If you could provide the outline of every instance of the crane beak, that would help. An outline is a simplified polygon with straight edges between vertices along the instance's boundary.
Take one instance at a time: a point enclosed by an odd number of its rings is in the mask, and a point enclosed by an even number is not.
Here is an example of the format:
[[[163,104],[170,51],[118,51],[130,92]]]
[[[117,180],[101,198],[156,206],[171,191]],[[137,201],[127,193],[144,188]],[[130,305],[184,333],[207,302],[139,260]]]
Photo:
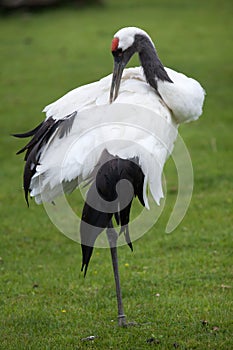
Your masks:
[[[122,75],[126,64],[125,64],[121,58],[120,60],[117,56],[114,60],[114,68],[112,78],[112,80],[110,92],[110,103],[111,103],[117,98],[119,91],[121,80]]]

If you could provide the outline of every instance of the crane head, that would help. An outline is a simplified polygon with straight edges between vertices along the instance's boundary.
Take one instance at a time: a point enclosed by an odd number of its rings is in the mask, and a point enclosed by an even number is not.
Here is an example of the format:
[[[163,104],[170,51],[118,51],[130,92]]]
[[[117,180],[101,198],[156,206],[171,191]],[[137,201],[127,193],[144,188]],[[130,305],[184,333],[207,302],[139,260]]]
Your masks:
[[[117,98],[119,91],[122,74],[125,67],[134,53],[139,52],[143,49],[143,42],[142,38],[146,38],[154,48],[154,45],[149,36],[146,32],[141,29],[134,27],[127,27],[119,30],[114,36],[112,42],[111,49],[114,59],[114,67],[113,71],[112,82],[110,92],[110,104]]]

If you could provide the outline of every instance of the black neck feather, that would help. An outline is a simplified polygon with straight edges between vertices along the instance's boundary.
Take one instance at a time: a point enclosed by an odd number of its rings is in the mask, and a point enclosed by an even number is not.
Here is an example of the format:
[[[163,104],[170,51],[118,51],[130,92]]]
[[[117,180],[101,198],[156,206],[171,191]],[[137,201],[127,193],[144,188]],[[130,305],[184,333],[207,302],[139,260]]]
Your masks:
[[[148,38],[142,35],[136,35],[135,38],[136,43],[137,47],[137,51],[138,51],[141,64],[142,65],[147,82],[154,88],[157,90],[157,82],[158,80],[171,82],[172,84],[172,80],[169,77],[163,65],[158,56],[154,46]]]

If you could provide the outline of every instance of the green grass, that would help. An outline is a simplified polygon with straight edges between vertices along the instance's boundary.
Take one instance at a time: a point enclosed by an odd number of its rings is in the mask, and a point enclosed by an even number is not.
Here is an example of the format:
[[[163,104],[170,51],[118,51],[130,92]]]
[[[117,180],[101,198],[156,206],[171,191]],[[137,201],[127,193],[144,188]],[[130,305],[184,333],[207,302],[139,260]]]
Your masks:
[[[0,200],[1,211],[0,278],[0,349],[151,349],[216,349],[229,349],[233,348],[232,299],[233,166],[232,111],[232,1],[192,1],[178,0],[106,1],[105,6],[79,9],[68,8],[32,14],[19,13],[0,19],[0,63],[1,67],[0,112],[1,123],[0,176],[1,185]],[[155,41],[160,56],[165,65],[181,71],[198,79],[206,89],[207,95],[203,116],[198,122],[180,127],[180,132],[191,154],[195,177],[195,186],[189,211],[180,226],[170,235],[163,233],[176,195],[177,177],[172,160],[167,163],[165,172],[168,191],[166,207],[155,227],[134,244],[133,255],[126,246],[119,248],[120,270],[125,310],[129,320],[137,321],[139,325],[124,329],[118,327],[116,321],[116,302],[109,250],[96,248],[86,280],[80,273],[81,257],[80,246],[59,233],[50,221],[42,207],[32,203],[29,210],[24,203],[21,186],[22,158],[14,153],[24,143],[9,136],[12,132],[20,132],[32,128],[42,120],[43,116],[40,112],[44,106],[72,88],[98,79],[112,71],[112,60],[109,49],[113,33],[119,28],[128,25],[134,25],[145,28]],[[80,340],[91,335],[99,336],[93,342]],[[156,338],[155,342],[147,343],[149,338]],[[76,205],[79,211],[81,203],[77,201]]]

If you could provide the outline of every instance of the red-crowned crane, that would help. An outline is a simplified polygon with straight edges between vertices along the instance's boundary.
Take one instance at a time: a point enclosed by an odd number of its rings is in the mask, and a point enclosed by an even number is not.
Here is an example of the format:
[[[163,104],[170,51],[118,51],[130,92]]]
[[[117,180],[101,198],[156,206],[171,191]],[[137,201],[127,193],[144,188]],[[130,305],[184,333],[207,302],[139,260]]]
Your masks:
[[[180,123],[197,119],[201,115],[205,92],[197,81],[171,69],[165,68],[158,57],[154,44],[146,32],[136,27],[128,27],[120,30],[114,35],[111,48],[114,60],[114,69],[113,74],[91,84],[76,88],[45,108],[46,119],[33,130],[16,136],[21,138],[33,137],[18,153],[25,152],[24,185],[25,197],[28,204],[28,193],[37,203],[52,202],[61,192],[62,187],[67,194],[86,181],[91,182],[83,209],[80,230],[82,253],[82,270],[86,273],[96,239],[105,228],[110,246],[117,296],[119,325],[126,325],[126,318],[124,314],[119,279],[117,253],[117,244],[118,234],[114,226],[113,219],[121,226],[120,233],[124,233],[127,244],[132,248],[128,227],[133,196],[137,196],[142,205],[148,207],[147,186],[157,204],[163,196],[161,178],[164,163],[171,152],[176,136],[174,132]],[[128,62],[136,52],[139,56],[141,67],[124,69]],[[127,180],[125,187],[117,192],[117,184],[123,180]],[[159,129],[161,134],[161,140],[153,136]],[[116,137],[116,124],[118,129]]]

